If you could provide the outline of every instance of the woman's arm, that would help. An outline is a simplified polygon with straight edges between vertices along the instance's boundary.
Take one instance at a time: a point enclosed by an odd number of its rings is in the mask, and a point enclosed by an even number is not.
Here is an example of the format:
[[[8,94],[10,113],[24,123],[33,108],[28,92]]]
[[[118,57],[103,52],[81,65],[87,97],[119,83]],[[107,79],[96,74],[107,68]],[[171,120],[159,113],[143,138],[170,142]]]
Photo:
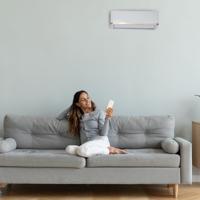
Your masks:
[[[102,111],[100,112],[98,121],[99,125],[99,135],[102,136],[106,136],[108,135],[109,127],[110,120],[112,116],[113,110],[112,108],[108,108],[106,111],[106,113]]]
[[[62,112],[56,117],[57,120],[61,120],[68,119],[68,115],[70,110],[70,107],[69,107]]]

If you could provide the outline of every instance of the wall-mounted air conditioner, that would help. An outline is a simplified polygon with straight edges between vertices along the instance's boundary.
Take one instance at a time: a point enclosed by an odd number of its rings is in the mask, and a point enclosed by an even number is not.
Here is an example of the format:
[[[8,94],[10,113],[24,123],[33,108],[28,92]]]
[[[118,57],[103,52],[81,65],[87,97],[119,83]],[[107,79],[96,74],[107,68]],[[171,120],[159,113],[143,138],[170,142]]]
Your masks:
[[[159,25],[158,12],[157,10],[111,10],[110,13],[110,25],[112,28],[131,29],[154,29]]]

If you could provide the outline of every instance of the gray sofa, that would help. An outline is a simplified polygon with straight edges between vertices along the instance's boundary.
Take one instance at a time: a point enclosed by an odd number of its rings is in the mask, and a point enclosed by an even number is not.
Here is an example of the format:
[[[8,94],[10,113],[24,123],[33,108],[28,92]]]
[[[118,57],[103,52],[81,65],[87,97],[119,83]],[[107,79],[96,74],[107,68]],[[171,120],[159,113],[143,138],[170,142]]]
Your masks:
[[[171,116],[143,116],[137,117],[119,116],[115,116],[111,119],[110,124],[109,139],[112,146],[127,149],[128,154],[106,155],[98,155],[87,158],[67,154],[64,149],[68,144],[80,144],[79,137],[72,137],[68,132],[68,124],[66,120],[59,121],[54,118],[7,115],[4,119],[4,138],[15,138],[17,145],[17,149],[9,152],[0,154],[0,183],[9,184],[104,184],[164,184],[173,186],[174,195],[177,196],[178,184],[192,184],[192,178],[191,143],[181,138],[174,138],[175,119]],[[179,151],[176,153],[167,153],[161,147],[162,141],[167,138],[173,138],[179,144]]]

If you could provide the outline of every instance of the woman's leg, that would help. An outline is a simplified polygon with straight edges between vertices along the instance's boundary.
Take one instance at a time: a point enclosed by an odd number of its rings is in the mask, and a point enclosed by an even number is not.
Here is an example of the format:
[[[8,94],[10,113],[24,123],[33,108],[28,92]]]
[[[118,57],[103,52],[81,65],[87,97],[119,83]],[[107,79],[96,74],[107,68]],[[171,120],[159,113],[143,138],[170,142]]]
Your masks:
[[[110,145],[109,141],[107,136],[100,136],[98,137],[93,140],[87,142],[83,144],[78,148],[76,152],[77,152],[77,154],[84,157],[88,157],[99,154],[103,154],[107,155],[109,154],[109,150],[108,148]]]
[[[77,149],[80,147],[77,145],[68,145],[65,150],[66,152],[73,155],[77,155]]]

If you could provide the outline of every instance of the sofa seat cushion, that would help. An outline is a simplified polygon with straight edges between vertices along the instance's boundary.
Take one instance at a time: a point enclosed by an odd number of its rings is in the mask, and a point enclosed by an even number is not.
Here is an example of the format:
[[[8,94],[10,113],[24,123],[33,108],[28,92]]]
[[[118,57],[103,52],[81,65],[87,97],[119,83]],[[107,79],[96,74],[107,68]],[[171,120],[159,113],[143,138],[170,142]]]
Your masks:
[[[179,167],[180,165],[180,156],[177,154],[170,154],[166,153],[161,149],[127,149],[128,153],[126,154],[122,154],[102,155],[98,155],[90,157],[87,160],[87,167],[173,167]]]
[[[0,166],[4,166],[23,167],[47,167],[51,168],[51,167],[72,168],[81,168],[85,167],[86,163],[85,158],[79,157],[74,155],[70,155],[68,154],[63,150],[43,150],[23,149],[16,149],[16,150],[9,152],[0,154]]]

